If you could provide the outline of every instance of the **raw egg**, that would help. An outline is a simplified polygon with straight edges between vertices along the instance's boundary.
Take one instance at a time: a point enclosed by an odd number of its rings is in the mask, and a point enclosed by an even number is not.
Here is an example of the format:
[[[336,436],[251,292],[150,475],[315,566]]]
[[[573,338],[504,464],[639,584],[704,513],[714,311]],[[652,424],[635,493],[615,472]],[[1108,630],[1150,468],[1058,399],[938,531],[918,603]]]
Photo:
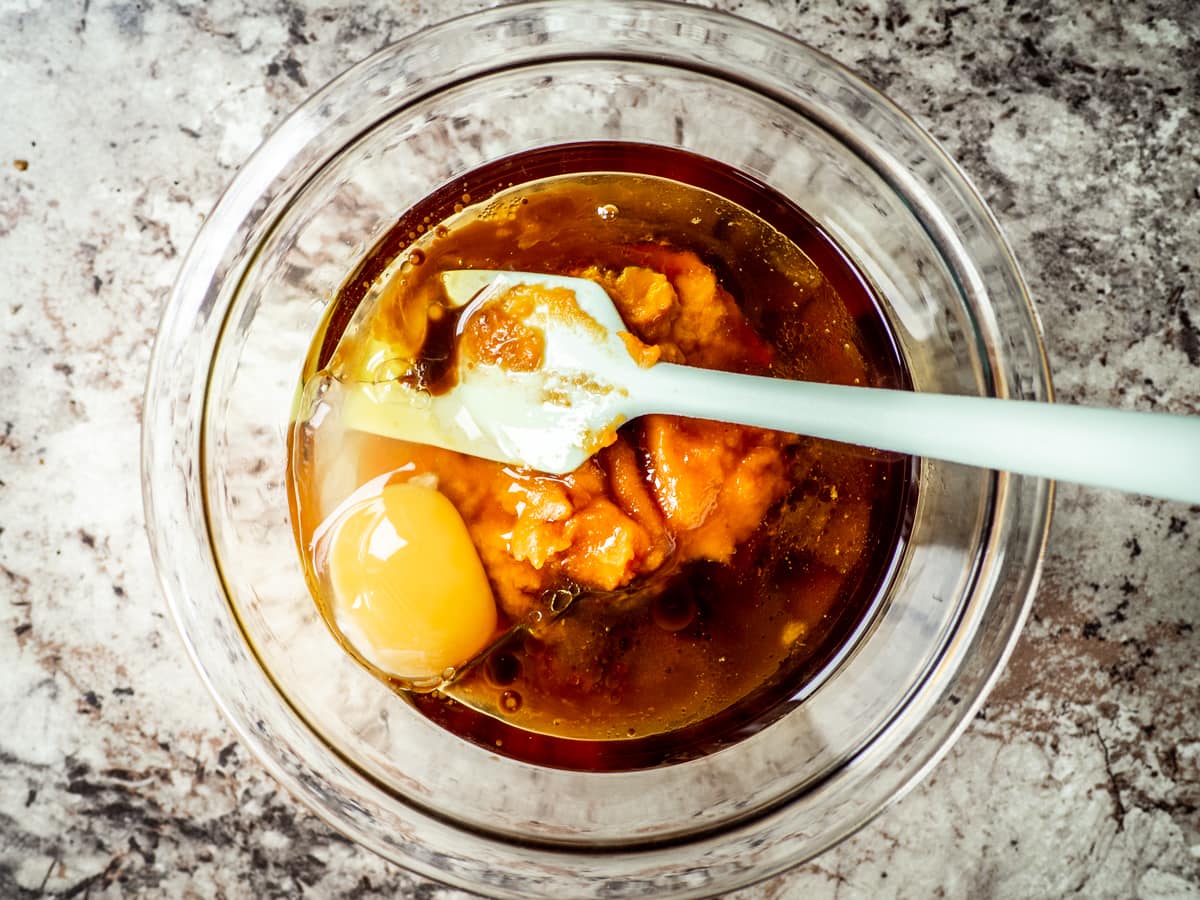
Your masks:
[[[453,504],[435,487],[420,481],[388,483],[386,477],[373,480],[354,493],[315,542],[326,566],[332,617],[340,634],[367,663],[414,686],[435,685],[448,671],[473,659],[497,634],[497,611],[490,585],[465,523]]]

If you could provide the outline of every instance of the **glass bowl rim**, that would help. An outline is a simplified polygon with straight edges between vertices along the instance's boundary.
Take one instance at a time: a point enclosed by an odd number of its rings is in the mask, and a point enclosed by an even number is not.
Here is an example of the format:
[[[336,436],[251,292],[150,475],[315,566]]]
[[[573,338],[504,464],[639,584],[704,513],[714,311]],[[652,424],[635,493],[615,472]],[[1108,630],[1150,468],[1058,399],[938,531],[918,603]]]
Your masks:
[[[188,312],[214,296],[198,287],[210,285],[231,232],[223,225],[253,216],[258,197],[284,167],[274,159],[277,148],[287,147],[306,126],[303,113],[324,103],[374,65],[471,22],[537,9],[594,8],[584,0],[557,0],[556,4],[537,0],[476,12],[441,22],[392,43],[335,77],[292,112],[240,169],[195,238],[164,308],[147,380],[147,410],[157,398],[160,370],[172,364],[172,336],[189,338],[188,328],[179,329]],[[1015,275],[1036,346],[1042,386],[1049,400],[1053,393],[1040,324],[1018,266],[990,210],[962,170],[910,116],[831,57],[791,37],[736,16],[669,0],[610,0],[594,7],[671,12],[684,16],[715,19],[731,28],[750,30],[790,45],[865,92],[901,121],[963,185],[993,231],[992,240]],[[143,489],[148,534],[160,583],[189,656],[214,700],[241,740],[280,783],[330,825],[389,858],[390,854],[315,802],[261,742],[220,693],[185,626],[178,597],[165,575],[169,557],[160,533],[153,530],[164,497],[156,488],[154,439],[147,416],[143,426]],[[1052,511],[1053,486],[1047,482],[1033,516],[1041,525],[1032,567],[1025,572],[1022,609],[992,669],[972,698],[963,698],[963,712],[952,731],[884,802],[831,838],[826,847],[854,832],[908,792],[946,753],[974,716],[999,676],[1019,636],[1039,580]],[[577,54],[578,58],[618,58],[664,65],[679,63],[675,58],[654,59],[626,53]],[[439,82],[432,90],[442,91],[451,85]],[[1004,497],[1004,475],[996,495]],[[725,80],[731,80],[714,66],[712,70]]]

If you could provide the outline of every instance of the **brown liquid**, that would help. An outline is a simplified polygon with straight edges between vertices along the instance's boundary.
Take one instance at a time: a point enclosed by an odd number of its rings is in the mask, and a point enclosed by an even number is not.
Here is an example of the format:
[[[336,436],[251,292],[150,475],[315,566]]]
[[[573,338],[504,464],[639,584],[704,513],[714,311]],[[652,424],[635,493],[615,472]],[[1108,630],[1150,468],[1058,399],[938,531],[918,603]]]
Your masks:
[[[912,497],[909,459],[802,438],[784,447],[789,489],[726,563],[697,560],[670,565],[616,594],[583,590],[568,580],[550,586],[538,602],[548,626],[513,638],[458,679],[449,694],[411,695],[417,710],[466,739],[533,763],[594,771],[654,766],[711,752],[767,725],[801,696],[850,643],[869,618],[905,534]],[[583,268],[647,264],[658,245],[695,251],[737,301],[753,332],[736,368],[784,377],[906,387],[906,374],[872,293],[832,242],[791,202],[740,173],[710,160],[667,148],[600,142],[539,149],[491,164],[436,192],[402,217],[344,284],[305,375],[325,367],[369,286],[404,252],[411,253],[404,277],[415,296],[444,269],[467,267],[571,273]],[[561,187],[443,233],[412,243],[465,205],[525,183],[569,173],[629,173],[667,178],[718,196],[698,195],[647,179],[565,180]],[[410,377],[417,387],[439,394],[452,386],[457,316],[441,309],[424,327]],[[553,230],[553,238],[525,247],[496,222],[505,220]],[[649,454],[642,422],[621,428],[622,441],[634,447],[644,467]],[[294,510],[302,548],[313,526]],[[407,462],[404,442],[396,442],[387,465]],[[743,211],[763,219],[779,234],[766,235]],[[296,470],[297,496],[304,496],[305,471]],[[795,268],[796,249],[812,263]],[[843,545],[854,562],[838,560]],[[755,353],[761,337],[769,353]],[[852,342],[854,366],[845,362]]]

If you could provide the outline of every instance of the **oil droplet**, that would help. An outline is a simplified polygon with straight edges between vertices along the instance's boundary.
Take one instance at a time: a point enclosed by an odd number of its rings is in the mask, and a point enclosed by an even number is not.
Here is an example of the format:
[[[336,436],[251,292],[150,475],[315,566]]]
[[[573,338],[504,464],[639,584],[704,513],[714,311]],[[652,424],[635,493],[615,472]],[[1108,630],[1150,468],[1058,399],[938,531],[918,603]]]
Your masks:
[[[627,737],[634,737],[636,734],[636,728],[630,727],[627,731]]]
[[[441,677],[444,682],[449,682],[456,676],[456,668],[453,666],[448,666],[441,672]]]
[[[702,221],[701,217],[697,216],[691,219],[690,221],[692,225],[699,225]]]
[[[677,632],[687,627],[696,616],[697,608],[693,600],[687,596],[679,597],[664,595],[655,600],[652,609],[652,618],[657,626],[668,632]]]
[[[506,687],[516,681],[521,672],[521,663],[519,658],[512,653],[500,652],[491,655],[487,660],[486,673],[490,680],[498,687]]]
[[[518,711],[522,704],[522,699],[519,693],[515,691],[507,690],[501,694],[501,704],[504,710],[511,713]]]
[[[411,361],[403,358],[393,357],[381,361],[370,370],[371,383],[378,385],[401,380],[410,373],[412,368]]]
[[[459,203],[455,203],[453,208],[455,213],[462,212],[464,208],[463,204]]]
[[[464,204],[467,204],[471,202],[471,194],[464,192],[461,199]]]
[[[608,221],[616,218],[619,213],[619,209],[615,204],[609,203],[601,205],[597,209],[597,215],[603,220]]]

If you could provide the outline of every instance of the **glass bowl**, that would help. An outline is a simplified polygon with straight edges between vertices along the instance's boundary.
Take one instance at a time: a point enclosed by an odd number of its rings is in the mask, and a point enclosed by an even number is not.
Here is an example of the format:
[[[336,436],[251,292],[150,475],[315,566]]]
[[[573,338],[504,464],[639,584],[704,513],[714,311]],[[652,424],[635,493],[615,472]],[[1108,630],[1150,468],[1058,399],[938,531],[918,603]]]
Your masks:
[[[917,390],[1047,400],[1052,391],[1035,315],[1016,265],[990,213],[960,171],[911,119],[844,68],[804,44],[729,15],[669,3],[556,0],[494,9],[433,27],[381,51],[330,83],[295,112],[243,167],[201,230],[181,270],[161,322],[145,397],[143,470],[148,531],[162,585],[193,661],[241,740],[284,785],[341,833],[422,875],[497,896],[699,896],[748,884],[810,858],[856,830],[911,787],[943,755],[977,710],[1013,646],[1038,580],[1053,490],[1048,482],[923,460],[912,531],[870,625],[814,689],[766,729],[725,749],[689,762],[630,772],[586,773],[530,766],[467,743],[427,721],[339,650],[309,599],[292,538],[285,489],[285,434],[309,337],[341,281],[406,207],[474,166],[520,150],[575,140],[631,140],[678,147],[717,159],[768,184],[806,210],[875,284]]]

